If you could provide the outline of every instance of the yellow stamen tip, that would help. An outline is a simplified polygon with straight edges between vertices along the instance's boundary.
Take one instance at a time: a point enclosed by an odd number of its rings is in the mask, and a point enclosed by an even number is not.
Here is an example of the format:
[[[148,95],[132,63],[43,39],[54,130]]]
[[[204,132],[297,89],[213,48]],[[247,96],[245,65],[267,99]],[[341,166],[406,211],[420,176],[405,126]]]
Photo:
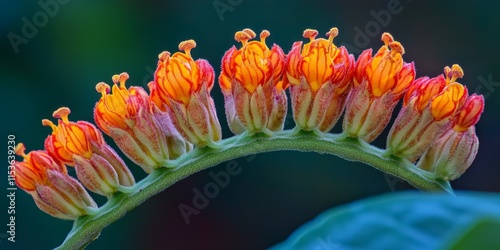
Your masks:
[[[168,60],[169,56],[170,58],[171,53],[167,51],[165,51],[161,52],[158,56],[159,60],[163,62]]]
[[[252,29],[246,28],[241,31],[245,33],[251,38],[249,39],[252,39],[256,37],[256,34]]]
[[[463,77],[463,70],[460,65],[456,64],[453,64],[452,66],[452,70],[457,71],[459,71],[461,73],[461,77]]]
[[[120,75],[116,74],[112,76],[112,80],[114,84],[118,84],[119,80],[119,76]]]
[[[318,34],[318,31],[313,29],[306,29],[305,31],[304,29],[303,36],[305,38],[309,38],[312,42]]]
[[[128,73],[124,72],[118,75],[118,74],[112,76],[112,81],[116,84],[120,83],[120,87],[126,88],[125,87],[125,83],[129,78],[129,77]]]
[[[246,30],[250,30],[247,32],[243,31],[239,31],[235,33],[235,37],[234,38],[237,42],[241,42],[244,46],[247,42],[247,41],[253,38],[251,33],[249,31],[251,31],[250,29],[246,29]]]
[[[53,117],[56,118],[60,118],[64,121],[62,122],[69,123],[68,116],[71,112],[69,108],[67,107],[62,107],[53,112]]]
[[[263,30],[260,34],[260,38],[261,42],[263,42],[264,43],[266,38],[270,36],[270,32],[267,30]]]
[[[189,55],[190,54],[190,50],[196,47],[196,42],[194,40],[190,39],[190,40],[183,41],[179,43],[179,47],[178,45],[179,50],[183,51],[187,54]]]
[[[463,78],[464,74],[463,69],[457,64],[453,64],[451,68],[447,66],[444,69],[445,76],[448,83],[454,82],[459,78]]]
[[[15,148],[15,154],[24,157],[22,158],[26,158],[28,156],[25,153],[26,148],[25,147],[23,143],[18,143]]]
[[[404,48],[401,43],[397,42],[398,41],[394,41],[390,43],[389,46],[392,50],[393,51],[398,52],[396,53],[404,54],[405,52]]]
[[[337,37],[339,32],[338,28],[334,27],[332,28],[331,28],[329,32],[326,33],[326,36],[328,36],[330,41],[333,41],[333,38]]]
[[[110,86],[103,82],[98,82],[100,83],[97,83],[95,88],[97,92],[101,93],[103,97],[107,94],[108,94],[110,90]]]
[[[390,33],[386,32],[384,32],[381,37],[381,39],[384,43],[387,46],[392,43],[394,42],[394,38],[393,37]]]
[[[448,66],[445,66],[444,71],[445,76],[447,77],[449,73],[451,70],[452,69]]]
[[[43,126],[47,126],[51,127],[54,132],[57,128],[55,124],[51,121],[47,119],[42,119],[42,124]]]

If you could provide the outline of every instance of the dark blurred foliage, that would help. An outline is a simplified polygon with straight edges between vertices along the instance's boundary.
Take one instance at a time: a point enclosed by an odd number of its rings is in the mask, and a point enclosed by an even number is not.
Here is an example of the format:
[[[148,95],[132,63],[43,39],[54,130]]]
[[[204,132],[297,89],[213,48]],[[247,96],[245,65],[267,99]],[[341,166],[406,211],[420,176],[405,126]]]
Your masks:
[[[165,50],[176,52],[179,41],[194,38],[199,46],[192,51],[193,57],[209,59],[218,74],[223,53],[235,43],[233,33],[249,26],[258,33],[264,28],[272,32],[267,44],[278,43],[287,53],[294,41],[303,40],[302,31],[306,28],[317,28],[323,36],[333,26],[339,27],[340,34],[335,40],[335,44],[348,44],[355,47],[350,51],[357,56],[361,50],[372,46],[376,51],[381,45],[379,38],[382,31],[390,31],[406,48],[405,61],[415,61],[418,76],[437,76],[445,66],[457,63],[465,69],[465,77],[459,81],[467,86],[470,92],[487,94],[485,112],[476,128],[481,144],[478,156],[468,172],[452,184],[457,190],[500,191],[500,160],[497,146],[500,139],[499,125],[500,89],[500,67],[498,47],[500,20],[497,13],[500,7],[499,1],[419,1],[401,0],[398,13],[390,15],[390,21],[370,28],[366,46],[354,40],[359,35],[356,30],[362,30],[378,21],[373,14],[388,10],[389,1],[322,1],[318,0],[264,1],[237,0],[195,1],[68,1],[44,21],[42,6],[36,2],[9,1],[0,8],[0,59],[2,140],[7,144],[7,135],[14,134],[17,142],[24,142],[29,150],[40,149],[51,128],[41,126],[41,118],[51,118],[52,111],[64,105],[72,109],[70,119],[93,121],[92,109],[100,96],[93,87],[100,81],[111,83],[111,75],[125,71],[132,76],[128,84],[146,87],[156,66],[158,54]],[[232,177],[228,186],[222,189],[198,215],[192,215],[187,226],[177,206],[182,203],[192,206],[193,188],[201,189],[213,180],[208,173],[224,171],[227,163],[193,175],[146,202],[104,230],[100,238],[87,249],[165,249],[261,249],[282,241],[295,229],[326,209],[362,198],[388,192],[413,188],[362,164],[348,162],[335,156],[292,152],[275,152],[235,160],[243,169],[240,174]],[[73,223],[52,218],[37,209],[31,198],[19,189],[16,194],[16,243],[12,244],[1,237],[0,249],[46,249],[60,245]],[[38,32],[19,44],[17,54],[8,37],[10,33],[23,36],[24,18],[34,24]],[[1,183],[0,223],[8,224],[6,190],[7,170]],[[226,128],[222,96],[217,83],[212,92],[222,126]],[[141,169],[130,164],[138,180],[145,176]],[[374,144],[384,148],[386,132]],[[227,9],[219,15],[214,5]],[[232,135],[225,128],[224,137]],[[286,127],[294,126],[290,118]],[[6,229],[0,227],[0,237]],[[95,198],[102,204],[106,199]],[[333,132],[341,131],[338,125]]]

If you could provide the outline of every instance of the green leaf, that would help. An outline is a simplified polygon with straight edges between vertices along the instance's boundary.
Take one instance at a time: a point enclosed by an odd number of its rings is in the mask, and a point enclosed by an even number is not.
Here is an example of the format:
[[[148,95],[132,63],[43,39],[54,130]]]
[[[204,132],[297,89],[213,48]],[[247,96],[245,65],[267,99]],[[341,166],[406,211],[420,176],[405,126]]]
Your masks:
[[[290,249],[382,249],[500,249],[500,194],[496,194],[473,192],[463,192],[453,196],[441,193],[434,194],[410,192],[402,192],[366,199],[326,211],[310,222],[297,229],[288,239],[270,249],[273,250]]]
[[[477,221],[476,223],[467,229],[463,236],[457,238],[457,241],[452,243],[449,249],[457,250],[476,249],[480,248],[481,249],[500,249],[500,241],[499,237],[500,227],[500,220],[497,218],[487,218]]]

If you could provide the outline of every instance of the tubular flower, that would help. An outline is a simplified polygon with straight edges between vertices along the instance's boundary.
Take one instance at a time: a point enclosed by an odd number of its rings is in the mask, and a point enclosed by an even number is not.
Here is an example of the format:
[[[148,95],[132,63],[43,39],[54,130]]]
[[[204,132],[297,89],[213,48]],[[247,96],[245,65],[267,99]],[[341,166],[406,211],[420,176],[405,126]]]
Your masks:
[[[114,84],[112,88],[108,85],[102,82],[96,85],[96,90],[102,95],[100,100],[96,104],[94,111],[94,119],[98,127],[107,134],[112,137],[120,149],[135,163],[140,166],[149,174],[153,169],[160,167],[167,160],[176,158],[190,150],[190,146],[175,129],[168,118],[168,114],[159,110],[152,102],[150,98],[144,89],[140,87],[134,87],[126,88],[125,83],[129,77],[127,73],[123,73],[112,77]]]
[[[53,113],[54,118],[60,118],[57,126],[47,119],[42,120],[42,124],[51,127],[54,132],[45,140],[45,148],[51,156],[70,166],[74,166],[79,180],[91,191],[102,195],[109,196],[118,190],[119,185],[126,186],[132,186],[135,182],[134,177],[123,161],[110,146],[106,144],[100,131],[93,125],[85,121],[71,122],[67,119],[70,112],[70,108],[62,107],[57,110]]]
[[[32,151],[25,155],[25,146],[21,143],[16,146],[16,154],[25,158],[22,162],[15,162],[16,173],[15,177],[16,185],[32,196],[37,206],[43,211],[57,218],[73,220],[81,216],[88,214],[93,208],[97,208],[96,204],[78,181],[67,174],[66,166],[60,161],[51,157],[47,152],[42,150]]]
[[[370,142],[377,138],[382,132],[390,120],[395,106],[404,93],[411,85],[415,77],[415,69],[413,63],[405,63],[402,58],[404,52],[404,48],[399,42],[395,41],[389,33],[382,33],[382,40],[384,44],[372,58],[372,49],[365,50],[359,57],[356,63],[356,67],[353,79],[353,89],[349,94],[346,106],[346,112],[343,123],[343,129],[347,136],[360,138]]]
[[[160,110],[167,111],[172,118],[172,122],[180,133],[190,142],[198,146],[203,147],[209,145],[214,147],[214,142],[221,140],[221,130],[219,122],[216,115],[215,106],[213,100],[210,96],[210,92],[213,86],[214,76],[214,71],[208,61],[201,59],[194,61],[190,53],[191,49],[195,48],[196,44],[194,40],[183,41],[179,45],[179,49],[185,52],[177,52],[172,55],[168,52],[163,52],[159,55],[159,59],[154,81],[148,84],[151,92],[151,98]]]
[[[311,41],[303,46],[301,41],[294,43],[286,61],[286,77],[284,77],[284,85],[290,84],[290,90],[294,120],[299,128],[307,131],[317,129],[324,132],[331,130],[344,110],[345,102],[348,93],[351,88],[351,80],[354,68],[354,57],[348,53],[345,47],[338,48],[333,44],[333,40],[338,34],[338,28],[333,28],[327,33],[328,39],[318,38],[317,40],[318,30],[306,29],[303,34],[303,38],[309,38]]]
[[[281,80],[282,75],[284,70],[285,56],[281,48],[275,43],[271,50],[266,46],[265,39],[271,34],[266,30],[262,31],[260,35],[260,41],[248,41],[257,35],[250,29],[246,29],[236,32],[235,40],[242,43],[242,47],[238,49],[234,46],[229,49],[225,54],[222,60],[222,70],[219,80],[220,86],[224,95],[225,103],[226,117],[230,128],[233,133],[238,134],[246,130],[253,134],[253,133],[282,130],[287,109],[287,100],[285,92],[286,87]]]
[[[395,156],[407,158],[412,162],[417,160],[435,141],[445,130],[450,124],[451,119],[463,105],[468,95],[467,89],[459,83],[455,82],[457,78],[463,77],[463,72],[459,65],[453,65],[453,68],[445,67],[445,76],[441,75],[434,78],[423,77],[416,80],[405,96],[402,109],[399,113],[389,133],[387,141],[387,150]]]
[[[479,144],[474,125],[477,123],[484,108],[484,99],[482,95],[473,94],[467,100],[462,108],[451,121],[451,125],[446,131],[424,154],[418,162],[417,166],[428,171],[435,173],[437,177],[446,180],[453,180],[458,178],[467,170],[474,160],[478,150]]]

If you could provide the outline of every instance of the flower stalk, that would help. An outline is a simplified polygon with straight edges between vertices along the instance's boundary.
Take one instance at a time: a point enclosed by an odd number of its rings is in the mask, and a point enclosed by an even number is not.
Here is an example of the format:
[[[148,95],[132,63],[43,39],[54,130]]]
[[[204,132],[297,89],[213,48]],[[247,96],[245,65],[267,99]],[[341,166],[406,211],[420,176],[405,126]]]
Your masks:
[[[427,191],[442,191],[453,193],[449,183],[436,178],[434,174],[421,169],[405,159],[388,156],[384,156],[384,151],[357,138],[347,138],[341,135],[328,133],[302,131],[298,129],[276,132],[273,136],[263,135],[262,133],[251,136],[246,132],[217,142],[217,148],[197,148],[175,160],[171,161],[171,165],[178,166],[174,169],[165,167],[156,169],[150,173],[147,177],[130,187],[121,187],[120,191],[110,198],[107,203],[97,209],[94,214],[82,217],[76,220],[72,230],[64,242],[56,249],[78,249],[85,246],[95,239],[106,226],[124,216],[126,212],[136,207],[149,198],[162,191],[180,180],[200,171],[233,159],[259,153],[266,152],[289,150],[294,151],[325,153],[335,155],[347,160],[365,163],[374,167],[384,172],[405,180],[417,188]]]

